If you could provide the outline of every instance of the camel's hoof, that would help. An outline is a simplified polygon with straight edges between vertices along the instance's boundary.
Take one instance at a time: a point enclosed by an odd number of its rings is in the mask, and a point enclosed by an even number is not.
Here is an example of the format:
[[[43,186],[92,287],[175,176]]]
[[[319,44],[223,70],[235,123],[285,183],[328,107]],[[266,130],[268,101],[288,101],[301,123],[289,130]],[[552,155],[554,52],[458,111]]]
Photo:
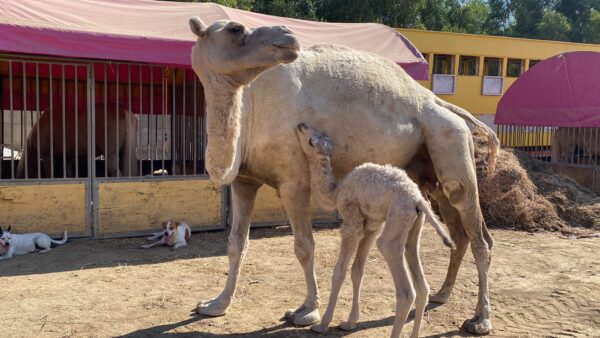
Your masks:
[[[211,300],[198,303],[196,309],[196,313],[201,315],[212,316],[212,317],[221,316],[225,314],[229,306],[229,304],[222,301],[218,298]]]
[[[285,312],[284,317],[286,319],[292,319],[292,318],[295,314],[300,312],[304,310],[305,306],[306,305],[302,305],[299,307],[294,309],[290,309]]]
[[[429,302],[432,303],[440,304],[444,304],[448,302],[450,297],[450,293],[444,293],[440,291],[438,293],[429,296]]]
[[[300,326],[306,326],[314,324],[320,322],[320,315],[318,309],[311,309],[304,306],[302,306],[297,309],[293,310],[288,310],[285,315],[285,318],[289,320],[293,325]]]
[[[339,328],[345,331],[351,331],[355,329],[356,327],[356,323],[353,323],[345,321],[345,322],[340,323]]]
[[[466,320],[461,327],[463,330],[473,334],[480,335],[487,335],[492,331],[492,327],[490,319],[479,319],[477,316],[472,319]]]
[[[311,326],[311,330],[318,333],[324,333],[328,331],[328,326],[326,325],[318,324]]]

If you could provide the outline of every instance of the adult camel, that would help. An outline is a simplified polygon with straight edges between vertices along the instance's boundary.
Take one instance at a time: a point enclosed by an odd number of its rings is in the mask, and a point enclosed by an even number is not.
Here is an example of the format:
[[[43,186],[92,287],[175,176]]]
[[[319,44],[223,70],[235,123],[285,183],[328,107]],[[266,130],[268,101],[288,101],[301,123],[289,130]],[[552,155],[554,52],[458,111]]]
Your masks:
[[[451,256],[448,273],[441,290],[431,298],[438,302],[446,302],[452,291],[457,272],[469,242],[476,261],[479,280],[479,294],[475,316],[463,324],[464,329],[477,334],[487,334],[491,331],[488,274],[492,241],[484,226],[478,198],[472,136],[464,119],[483,127],[489,132],[490,157],[492,168],[499,141],[491,131],[466,111],[442,100],[416,82],[393,62],[373,54],[338,46],[320,45],[301,51],[296,37],[285,27],[262,27],[251,30],[236,21],[218,21],[207,27],[198,17],[190,18],[190,27],[198,39],[192,50],[192,66],[204,87],[207,105],[207,131],[206,168],[212,180],[220,184],[231,184],[233,217],[228,246],[229,270],[224,290],[218,297],[198,304],[196,312],[212,316],[224,315],[234,296],[243,258],[248,247],[249,226],[257,192],[261,185],[266,184],[278,190],[294,233],[294,251],[303,268],[307,287],[307,295],[302,305],[285,313],[294,325],[308,325],[318,322],[320,301],[314,269],[314,245],[309,208],[310,186],[308,164],[295,134],[295,128],[300,122],[317,127],[331,137],[337,148],[332,160],[334,174],[338,179],[363,162],[387,163],[410,170],[416,156],[434,169],[438,189],[434,194],[458,249]]]
[[[75,177],[74,170],[78,170],[73,162],[77,156],[80,161],[87,161],[87,109],[78,109],[77,114],[68,108],[63,119],[62,108],[57,106],[51,110],[44,111],[40,116],[39,123],[35,123],[28,134],[26,144],[23,148],[23,155],[17,166],[16,178],[38,178],[38,166],[40,162],[40,178],[53,178],[50,163],[58,164],[61,168],[65,163],[64,173],[54,171],[54,177],[62,177],[66,172],[66,177]],[[138,118],[124,107],[120,106],[118,110],[114,105],[108,105],[105,113],[104,104],[96,104],[95,134],[96,156],[104,155],[107,162],[107,173],[110,177],[138,175],[138,161],[136,153],[138,129]]]

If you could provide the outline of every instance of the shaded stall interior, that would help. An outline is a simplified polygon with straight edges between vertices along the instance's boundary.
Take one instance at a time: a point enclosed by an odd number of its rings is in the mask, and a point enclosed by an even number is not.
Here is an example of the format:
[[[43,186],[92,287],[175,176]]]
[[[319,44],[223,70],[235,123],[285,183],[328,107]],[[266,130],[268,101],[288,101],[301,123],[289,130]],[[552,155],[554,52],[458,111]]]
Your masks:
[[[41,179],[97,177],[131,177],[161,175],[205,175],[202,156],[205,145],[203,87],[190,69],[142,64],[105,62],[82,63],[31,59],[0,58],[0,111],[2,162],[0,173],[1,179]],[[95,153],[92,166],[88,167],[87,154],[89,149]],[[109,173],[109,164],[116,163],[121,170]],[[19,176],[18,167],[21,161],[27,169]],[[29,135],[33,136],[30,147],[24,147]],[[124,132],[129,134],[127,140],[119,140]],[[124,170],[123,163],[136,162]],[[129,151],[123,159],[125,144]],[[34,150],[28,155],[27,148]],[[135,124],[133,130],[128,124]]]

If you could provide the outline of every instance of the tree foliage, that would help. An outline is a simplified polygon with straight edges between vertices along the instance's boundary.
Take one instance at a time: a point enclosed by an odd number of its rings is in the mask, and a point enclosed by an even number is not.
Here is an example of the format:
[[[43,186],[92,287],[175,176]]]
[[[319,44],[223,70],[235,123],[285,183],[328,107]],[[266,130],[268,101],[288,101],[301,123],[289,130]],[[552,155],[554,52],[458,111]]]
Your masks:
[[[266,14],[313,20],[333,22],[375,22],[394,27],[415,28],[442,31],[452,31],[479,34],[484,34],[593,43],[600,43],[600,0],[211,0],[222,5]],[[188,0],[186,1],[207,2],[206,0]]]

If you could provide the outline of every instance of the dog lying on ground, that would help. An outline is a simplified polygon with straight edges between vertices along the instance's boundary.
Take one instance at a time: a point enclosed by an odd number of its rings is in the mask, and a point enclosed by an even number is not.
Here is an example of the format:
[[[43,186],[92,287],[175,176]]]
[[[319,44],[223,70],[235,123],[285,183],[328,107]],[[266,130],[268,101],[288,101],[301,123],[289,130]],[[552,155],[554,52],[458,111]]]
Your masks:
[[[36,249],[40,249],[39,253],[44,253],[50,251],[52,244],[61,245],[67,243],[67,231],[65,231],[62,240],[54,240],[44,233],[12,234],[11,232],[11,226],[9,226],[7,230],[3,231],[0,226],[0,244],[2,255],[0,256],[0,260],[12,258],[13,255],[20,255],[29,253],[35,251]]]
[[[187,224],[182,222],[177,222],[170,221],[166,222],[163,222],[163,226],[164,230],[161,232],[154,233],[153,236],[146,238],[149,240],[155,240],[159,238],[161,239],[156,242],[151,244],[143,245],[142,248],[146,249],[151,248],[155,246],[167,245],[172,247],[172,250],[175,250],[179,248],[188,245],[186,241],[190,239],[191,234],[191,230]]]

